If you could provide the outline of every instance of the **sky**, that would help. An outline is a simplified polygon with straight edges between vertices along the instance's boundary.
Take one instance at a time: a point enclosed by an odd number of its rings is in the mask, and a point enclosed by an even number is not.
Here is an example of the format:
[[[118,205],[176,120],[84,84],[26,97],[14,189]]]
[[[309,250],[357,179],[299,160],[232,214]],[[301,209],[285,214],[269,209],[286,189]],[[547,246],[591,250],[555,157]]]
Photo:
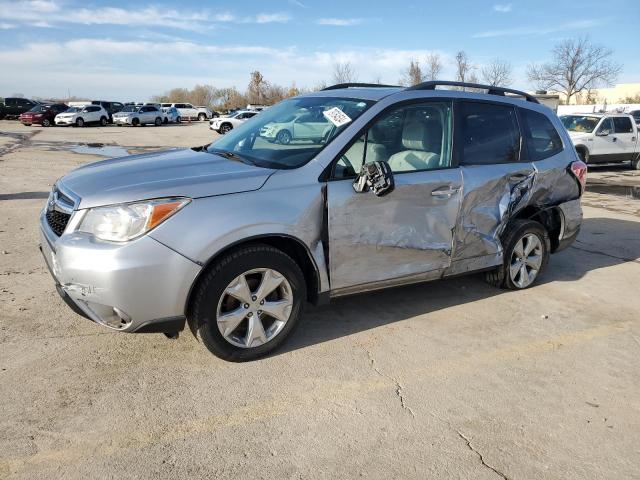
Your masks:
[[[428,53],[438,53],[445,64],[441,79],[454,79],[453,59],[457,51],[464,50],[478,69],[496,57],[512,64],[515,88],[532,88],[526,77],[527,64],[549,60],[552,47],[564,39],[584,36],[613,50],[613,59],[624,66],[618,82],[640,82],[640,46],[637,31],[640,20],[640,0],[601,0],[471,1],[277,0],[265,1],[171,0],[101,1],[89,0],[0,0],[0,97],[20,93],[28,97],[64,97],[68,95],[109,100],[143,101],[176,87],[192,88],[195,84],[245,88],[251,71],[258,69],[268,81],[285,86],[311,87],[331,80],[335,62],[350,62],[361,82],[397,83],[411,60],[423,61]]]

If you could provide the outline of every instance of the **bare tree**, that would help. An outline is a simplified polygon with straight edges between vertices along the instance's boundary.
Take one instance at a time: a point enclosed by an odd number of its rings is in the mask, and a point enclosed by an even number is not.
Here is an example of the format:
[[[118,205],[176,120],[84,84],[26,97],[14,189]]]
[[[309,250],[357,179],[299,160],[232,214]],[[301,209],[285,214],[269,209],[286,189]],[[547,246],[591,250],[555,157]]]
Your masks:
[[[269,87],[268,83],[260,72],[256,70],[250,73],[250,82],[248,86],[247,92],[247,96],[250,103],[255,104],[267,104],[267,95]]]
[[[611,60],[612,51],[605,47],[591,43],[588,37],[583,37],[579,39],[567,39],[556,45],[552,51],[552,61],[538,65],[534,63],[530,65],[527,72],[529,80],[534,83],[540,88],[558,91],[564,94],[567,105],[573,96],[585,90],[595,88],[600,85],[610,85],[614,83],[623,67]]]
[[[436,53],[432,53],[426,56],[426,66],[427,70],[424,76],[425,80],[437,80],[441,72],[443,67],[440,55]]]
[[[472,73],[475,69],[475,66],[471,62],[467,54],[463,51],[459,51],[456,55],[455,59],[456,73],[456,77],[457,81],[464,82],[468,82]]]
[[[357,81],[357,76],[353,67],[350,62],[344,63],[336,63],[334,66],[333,75],[333,79],[334,83],[338,84],[345,83],[352,83]]]
[[[411,86],[417,85],[423,81],[423,75],[418,61],[411,60],[409,65],[403,73],[403,77],[401,78],[399,83],[402,85]]]
[[[510,63],[499,58],[495,58],[488,64],[481,68],[481,77],[483,82],[492,86],[499,86],[508,87],[512,82],[512,68]]]

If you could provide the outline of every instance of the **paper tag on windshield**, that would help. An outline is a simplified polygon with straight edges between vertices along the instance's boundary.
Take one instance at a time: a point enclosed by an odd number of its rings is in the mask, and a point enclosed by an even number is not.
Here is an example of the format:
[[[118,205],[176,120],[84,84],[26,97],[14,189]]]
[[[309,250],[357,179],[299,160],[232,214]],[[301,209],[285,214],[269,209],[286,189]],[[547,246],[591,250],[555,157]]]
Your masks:
[[[330,109],[323,112],[324,117],[326,118],[337,127],[340,127],[352,121],[352,119],[341,110],[337,107],[335,107]]]

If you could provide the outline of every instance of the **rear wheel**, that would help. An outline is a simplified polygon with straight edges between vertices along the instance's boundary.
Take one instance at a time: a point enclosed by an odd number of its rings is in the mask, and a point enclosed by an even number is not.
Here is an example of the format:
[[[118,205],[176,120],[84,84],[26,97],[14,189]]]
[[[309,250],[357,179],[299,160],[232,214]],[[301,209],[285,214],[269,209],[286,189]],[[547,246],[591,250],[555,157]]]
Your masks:
[[[196,288],[191,305],[189,319],[192,328],[210,351],[220,358],[231,361],[247,361],[263,356],[280,346],[297,324],[302,313],[306,288],[303,274],[294,260],[283,252],[270,246],[258,244],[240,249],[226,255],[214,264]]]
[[[205,121],[206,119],[206,114],[204,113],[199,113],[198,118],[199,121]]]
[[[583,162],[586,164],[588,164],[589,156],[588,152],[585,150],[581,148],[577,150],[578,155],[582,161]]]
[[[230,125],[231,124],[226,123],[222,125],[221,126],[219,131],[221,134],[225,134],[234,128]]]
[[[176,123],[181,123],[182,120],[180,116],[179,115],[176,119]]]
[[[530,287],[544,271],[548,262],[550,251],[550,244],[548,232],[540,223],[530,220],[518,220],[513,222],[503,238],[504,257],[503,264],[496,269],[487,273],[486,278],[487,282],[494,286],[516,290],[524,289]]]
[[[108,121],[106,117],[101,117],[99,122],[102,127],[106,126]]]

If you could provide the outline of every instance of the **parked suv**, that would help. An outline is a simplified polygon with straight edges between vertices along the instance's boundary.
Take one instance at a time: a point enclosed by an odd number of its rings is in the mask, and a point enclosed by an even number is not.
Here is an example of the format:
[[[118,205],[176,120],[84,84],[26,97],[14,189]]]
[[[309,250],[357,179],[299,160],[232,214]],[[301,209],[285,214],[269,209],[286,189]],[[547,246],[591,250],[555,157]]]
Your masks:
[[[114,115],[114,123],[120,125],[129,125],[136,126],[148,124],[154,124],[159,127],[163,122],[164,114],[157,105],[143,105],[141,106],[128,106],[120,112]]]
[[[23,98],[13,97],[5,97],[4,100],[4,106],[0,108],[0,119],[13,119],[18,118],[20,114],[24,113],[30,110],[38,104],[36,101]]]
[[[210,120],[210,129],[222,134],[224,134],[237,127],[251,118],[252,118],[260,112],[240,110],[225,116],[217,117]]]
[[[65,112],[68,108],[68,106],[64,104],[40,104],[35,106],[27,112],[21,114],[18,119],[22,123],[26,126],[29,126],[33,124],[37,124],[48,127],[54,124],[56,115],[60,113]]]
[[[101,106],[88,104],[88,105],[76,107],[71,107],[55,116],[55,125],[72,125],[78,127],[82,127],[89,124],[98,124],[102,126],[107,125],[108,119],[108,112]]]
[[[103,107],[108,113],[108,119],[109,123],[113,123],[113,114],[114,114],[120,111],[124,108],[124,104],[119,102],[105,101],[92,101],[91,104],[95,105],[99,105]]]
[[[202,107],[195,107],[191,104],[187,103],[162,103],[161,106],[163,108],[170,107],[174,107],[178,109],[180,116],[182,120],[195,119],[202,121],[207,120],[207,112],[199,109]]]
[[[552,111],[524,92],[455,82],[428,82],[408,88],[358,84],[337,86],[282,101],[207,146],[107,160],[80,167],[58,180],[41,215],[41,248],[61,296],[75,312],[109,328],[126,332],[163,332],[174,337],[187,323],[210,351],[224,359],[238,361],[253,359],[276,349],[299,322],[305,302],[322,303],[339,296],[484,270],[491,285],[517,290],[530,287],[545,270],[550,254],[569,246],[577,236],[582,218],[580,199],[586,180],[586,165],[579,160],[566,131]],[[267,142],[259,135],[263,127],[309,111],[319,111],[333,127],[320,143],[288,145]],[[486,89],[488,94],[436,89],[440,84]]]

